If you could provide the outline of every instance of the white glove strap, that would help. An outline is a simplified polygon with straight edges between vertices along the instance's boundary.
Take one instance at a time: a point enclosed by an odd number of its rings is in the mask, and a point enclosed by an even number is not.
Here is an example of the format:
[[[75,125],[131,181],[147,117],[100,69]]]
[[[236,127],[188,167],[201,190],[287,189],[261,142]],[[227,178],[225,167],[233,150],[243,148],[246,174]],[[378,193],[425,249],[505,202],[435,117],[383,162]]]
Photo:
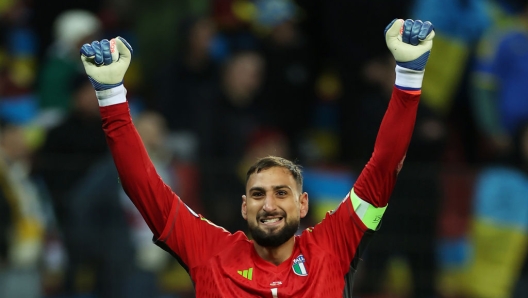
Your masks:
[[[424,71],[418,71],[405,68],[401,67],[398,64],[395,69],[396,75],[395,85],[399,87],[415,89],[421,89],[424,75]]]
[[[99,105],[101,107],[113,105],[126,102],[126,91],[125,87],[122,84],[118,86],[113,88],[101,91],[96,91],[96,95],[98,99]]]

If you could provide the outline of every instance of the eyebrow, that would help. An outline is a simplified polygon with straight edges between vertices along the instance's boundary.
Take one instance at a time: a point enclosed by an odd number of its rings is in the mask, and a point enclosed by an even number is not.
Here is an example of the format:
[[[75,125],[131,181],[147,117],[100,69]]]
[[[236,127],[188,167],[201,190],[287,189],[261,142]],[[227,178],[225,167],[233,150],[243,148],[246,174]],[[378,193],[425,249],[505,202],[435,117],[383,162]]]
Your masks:
[[[274,186],[273,189],[276,190],[284,188],[287,188],[291,190],[291,187],[287,185],[277,185],[279,186]]]
[[[285,188],[292,190],[290,186],[286,185],[277,185],[272,187],[273,190],[277,190]],[[265,192],[265,189],[262,187],[257,186],[250,188],[248,192],[257,191],[261,191]]]

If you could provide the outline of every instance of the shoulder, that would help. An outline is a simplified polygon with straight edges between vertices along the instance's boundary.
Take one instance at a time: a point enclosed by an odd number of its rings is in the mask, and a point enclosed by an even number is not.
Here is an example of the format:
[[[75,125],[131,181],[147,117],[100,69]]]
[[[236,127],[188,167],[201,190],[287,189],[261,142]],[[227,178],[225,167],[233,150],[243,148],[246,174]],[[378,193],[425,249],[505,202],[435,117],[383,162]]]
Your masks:
[[[244,244],[242,245],[252,245],[252,241],[248,239],[247,235],[243,232],[242,231],[238,231],[232,234],[233,240],[235,242],[239,242]]]
[[[229,259],[234,258],[239,259],[251,255],[251,250],[253,247],[253,242],[247,238],[247,237],[242,231],[238,231],[229,235],[229,240],[222,244],[223,247],[218,247],[218,252],[216,255],[221,257],[225,259],[225,258]]]
[[[228,235],[228,241],[226,241],[223,245],[226,247],[219,247],[219,250],[225,250],[234,249],[235,251],[239,249],[243,251],[245,247],[252,247],[253,245],[253,241],[249,240],[245,233],[244,234],[241,230],[236,232]]]
[[[295,236],[296,243],[297,242],[298,242],[300,247],[307,247],[311,245],[312,244],[317,244],[316,239],[314,236],[313,231],[314,231],[314,227],[308,227],[303,230],[300,234]]]

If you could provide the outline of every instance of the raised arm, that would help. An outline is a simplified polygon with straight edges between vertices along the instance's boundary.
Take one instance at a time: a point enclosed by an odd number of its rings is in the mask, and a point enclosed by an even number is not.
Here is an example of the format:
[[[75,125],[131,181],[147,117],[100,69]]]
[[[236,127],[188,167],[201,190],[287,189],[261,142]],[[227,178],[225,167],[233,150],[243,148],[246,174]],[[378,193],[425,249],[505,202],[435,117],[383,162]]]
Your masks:
[[[132,57],[132,48],[124,39],[118,37],[111,40],[94,41],[90,44],[85,44],[81,50],[81,58],[90,81],[94,87],[99,102],[103,128],[119,175],[119,179],[126,193],[140,212],[154,235],[155,243],[171,253],[177,255],[180,262],[186,268],[191,268],[205,261],[219,250],[224,242],[232,238],[230,233],[223,229],[210,223],[187,207],[182,201],[163,181],[156,171],[154,166],[149,157],[141,139],[132,122],[128,104],[126,100],[126,90],[123,85],[123,78]]]
[[[342,259],[342,271],[347,274],[347,291],[351,291],[352,279],[349,279],[355,270],[372,234],[372,230],[376,230],[386,208],[398,174],[401,169],[412,135],[419,101],[421,85],[425,67],[432,45],[432,39],[434,35],[432,24],[427,22],[397,19],[390,23],[385,30],[386,41],[397,62],[396,70],[396,80],[391,99],[385,115],[382,121],[375,144],[374,151],[371,158],[360,174],[352,190],[335,210],[328,213],[322,222],[309,231],[317,244],[333,252]]]
[[[402,167],[413,131],[421,92],[421,87],[426,63],[430,54],[434,33],[432,24],[430,22],[396,19],[385,28],[386,42],[396,61],[396,80],[391,99],[378,133],[372,157],[362,171],[351,193],[353,208],[368,228],[375,229],[382,217],[396,182],[397,176]]]
[[[128,196],[139,210],[156,237],[160,236],[166,224],[172,204],[177,197],[158,175],[132,122],[126,97],[126,90],[122,84],[124,75],[130,63],[133,51],[131,46],[123,39],[118,37],[117,39],[97,41],[84,45],[81,49],[81,58],[89,79],[94,87],[99,103],[102,120],[102,125],[116,166],[119,174],[119,180]]]

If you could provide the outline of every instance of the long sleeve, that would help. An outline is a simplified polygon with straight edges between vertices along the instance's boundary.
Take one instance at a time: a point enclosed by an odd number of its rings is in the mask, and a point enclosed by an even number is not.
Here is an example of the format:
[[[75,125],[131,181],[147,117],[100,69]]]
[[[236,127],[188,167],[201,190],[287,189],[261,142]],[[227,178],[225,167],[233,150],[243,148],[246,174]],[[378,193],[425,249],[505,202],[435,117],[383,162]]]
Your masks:
[[[354,191],[357,196],[376,207],[385,207],[395,185],[397,176],[402,167],[414,128],[420,96],[420,90],[412,91],[402,90],[395,86],[386,112],[383,119],[377,136],[373,153],[369,161],[362,171],[354,186]]]
[[[100,107],[104,132],[119,174],[119,180],[123,187],[126,193],[140,212],[148,225],[153,232],[156,238],[161,235],[166,225],[174,200],[179,200],[178,196],[166,185],[157,173],[150,159],[138,133],[133,125],[129,110],[128,102],[118,104]]]
[[[100,107],[104,131],[119,175],[119,179],[125,192],[139,211],[154,235],[155,244],[176,256],[185,269],[190,269],[206,261],[224,247],[227,242],[245,239],[241,233],[234,236],[224,229],[213,224],[187,207],[183,202],[163,181],[157,173],[153,164],[150,159],[139,135],[134,126],[130,115],[128,103],[122,102]]]

